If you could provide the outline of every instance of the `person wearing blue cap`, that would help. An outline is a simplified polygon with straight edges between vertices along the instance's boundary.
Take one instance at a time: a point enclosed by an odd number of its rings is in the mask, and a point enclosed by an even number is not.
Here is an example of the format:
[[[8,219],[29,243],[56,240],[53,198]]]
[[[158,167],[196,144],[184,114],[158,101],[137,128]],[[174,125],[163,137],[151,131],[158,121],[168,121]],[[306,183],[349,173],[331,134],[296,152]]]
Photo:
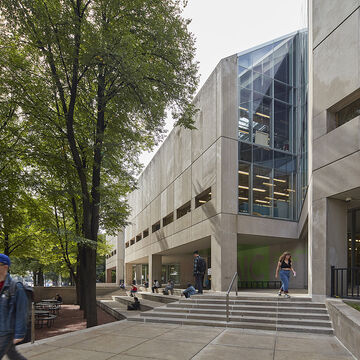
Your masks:
[[[15,282],[10,276],[8,272],[11,263],[9,257],[3,254],[0,254],[0,359],[2,359],[4,355],[7,355],[10,360],[26,360],[26,358],[16,351],[15,345],[21,342],[24,338],[26,334],[27,318],[28,300],[23,285],[19,282]]]

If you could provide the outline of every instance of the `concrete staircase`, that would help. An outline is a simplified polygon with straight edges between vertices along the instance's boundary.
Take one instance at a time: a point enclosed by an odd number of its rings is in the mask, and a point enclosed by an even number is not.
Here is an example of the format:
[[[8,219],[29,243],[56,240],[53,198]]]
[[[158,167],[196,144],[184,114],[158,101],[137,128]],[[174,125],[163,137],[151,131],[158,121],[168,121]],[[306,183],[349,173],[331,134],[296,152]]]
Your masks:
[[[140,314],[141,315],[127,320],[132,321],[173,323],[176,324],[201,325],[238,328],[251,329],[285,331],[300,332],[322,334],[333,334],[333,328],[325,304],[321,303],[312,302],[311,298],[303,297],[295,297],[290,299],[278,298],[272,296],[262,297],[231,296],[229,304],[230,314],[230,321],[226,322],[226,300],[225,296],[209,295],[196,295],[189,299],[181,299],[177,301]]]

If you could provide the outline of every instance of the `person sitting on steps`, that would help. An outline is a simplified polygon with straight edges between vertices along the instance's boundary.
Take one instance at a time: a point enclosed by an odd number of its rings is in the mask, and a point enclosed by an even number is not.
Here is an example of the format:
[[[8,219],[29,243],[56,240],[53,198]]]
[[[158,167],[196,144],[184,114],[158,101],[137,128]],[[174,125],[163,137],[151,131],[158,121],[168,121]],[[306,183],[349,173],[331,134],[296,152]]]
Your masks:
[[[174,282],[171,280],[169,280],[168,283],[163,291],[164,296],[165,295],[169,295],[169,292],[172,296],[174,292]]]
[[[158,289],[161,287],[159,282],[158,280],[154,280],[152,288],[152,293],[156,293],[154,292],[158,293]]]
[[[134,297],[134,302],[132,304],[128,304],[127,310],[140,310],[140,305],[141,305],[137,297]]]
[[[185,298],[189,298],[192,296],[190,295],[195,295],[196,293],[196,291],[194,287],[191,283],[188,283],[187,285],[187,289],[185,289],[181,295],[182,297],[184,294]]]

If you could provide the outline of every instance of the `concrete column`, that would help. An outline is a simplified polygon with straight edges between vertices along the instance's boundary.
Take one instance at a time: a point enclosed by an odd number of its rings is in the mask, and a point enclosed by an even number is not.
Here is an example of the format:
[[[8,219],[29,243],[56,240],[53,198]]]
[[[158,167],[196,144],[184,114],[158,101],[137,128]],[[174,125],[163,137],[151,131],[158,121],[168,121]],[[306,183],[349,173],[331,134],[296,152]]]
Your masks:
[[[132,264],[130,263],[126,263],[125,266],[125,282],[127,285],[131,285],[132,283],[133,278],[132,277]]]
[[[237,269],[237,234],[234,232],[230,232],[230,229],[235,229],[234,224],[236,224],[236,217],[226,215],[220,220],[221,226],[216,226],[217,231],[211,236],[211,288],[215,291],[227,291],[233,276]]]
[[[136,274],[135,279],[136,279],[136,283],[137,285],[141,284],[142,266],[141,264],[137,264],[136,267],[136,271],[135,269]]]
[[[324,198],[313,202],[312,207],[311,235],[309,238],[309,250],[311,246],[311,257],[309,263],[309,276],[311,276],[311,282],[309,278],[309,292],[312,296],[314,301],[321,300],[330,295],[331,277],[330,267],[333,265],[337,267],[347,267],[347,207],[345,202],[337,199]]]
[[[154,280],[159,280],[157,281],[161,282],[162,259],[162,256],[153,254],[154,255],[149,255],[149,286],[151,287]]]

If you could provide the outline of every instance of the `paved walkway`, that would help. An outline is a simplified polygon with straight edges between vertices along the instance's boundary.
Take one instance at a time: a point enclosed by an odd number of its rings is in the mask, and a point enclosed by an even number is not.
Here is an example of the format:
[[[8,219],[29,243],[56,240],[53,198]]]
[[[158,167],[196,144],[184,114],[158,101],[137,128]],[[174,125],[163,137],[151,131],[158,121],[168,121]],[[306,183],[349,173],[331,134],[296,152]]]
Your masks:
[[[310,335],[295,333],[272,332],[217,328],[194,326],[183,326],[167,324],[135,323],[137,322],[120,321],[73,333],[42,340],[32,345],[27,343],[18,348],[29,360],[101,360],[105,359],[118,360],[164,359],[169,360],[185,359],[228,360],[290,360],[354,360],[354,358],[335,337],[323,335]]]

